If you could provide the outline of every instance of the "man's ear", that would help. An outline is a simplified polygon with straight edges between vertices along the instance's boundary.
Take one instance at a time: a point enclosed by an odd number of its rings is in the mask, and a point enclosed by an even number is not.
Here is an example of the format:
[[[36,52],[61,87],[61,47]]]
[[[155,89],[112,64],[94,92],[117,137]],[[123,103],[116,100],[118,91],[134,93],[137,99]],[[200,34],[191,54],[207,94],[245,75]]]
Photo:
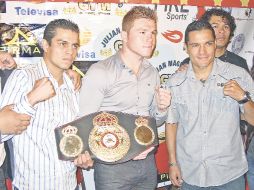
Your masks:
[[[48,52],[47,51],[49,47],[49,46],[48,42],[44,39],[42,41],[42,47],[44,52]]]
[[[184,42],[183,49],[186,53],[188,53],[187,48],[187,44],[185,43]]]
[[[121,34],[122,41],[126,43],[128,40],[128,35],[126,31],[122,31]]]

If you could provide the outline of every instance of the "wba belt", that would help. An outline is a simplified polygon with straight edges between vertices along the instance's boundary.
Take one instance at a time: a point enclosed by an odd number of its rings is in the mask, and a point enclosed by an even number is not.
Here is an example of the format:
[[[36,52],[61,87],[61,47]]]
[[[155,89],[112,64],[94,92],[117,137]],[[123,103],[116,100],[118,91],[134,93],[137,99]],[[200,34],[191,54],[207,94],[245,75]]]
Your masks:
[[[132,159],[140,153],[152,146],[158,145],[158,134],[155,119],[151,117],[134,115],[118,112],[97,112],[80,118],[55,129],[55,135],[59,160],[73,160],[80,154],[87,150],[89,151],[93,158],[102,163],[113,164],[125,162]]]

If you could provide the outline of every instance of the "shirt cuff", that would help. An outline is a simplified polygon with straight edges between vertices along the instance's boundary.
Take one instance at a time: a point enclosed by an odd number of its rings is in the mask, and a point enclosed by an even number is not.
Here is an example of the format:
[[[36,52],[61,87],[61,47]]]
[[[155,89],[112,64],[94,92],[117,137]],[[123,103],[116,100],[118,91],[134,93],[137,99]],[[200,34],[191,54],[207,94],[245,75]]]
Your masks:
[[[153,115],[156,120],[156,122],[157,126],[158,126],[162,125],[165,121],[167,117],[167,113],[168,111],[167,110],[163,112],[161,112],[156,108],[154,111]]]
[[[33,107],[32,106],[29,102],[27,96],[24,96],[22,97],[20,102],[14,105],[14,111],[18,112],[19,113],[23,113],[28,115],[33,116],[35,115],[36,109]]]
[[[1,143],[10,139],[15,135],[1,135]]]

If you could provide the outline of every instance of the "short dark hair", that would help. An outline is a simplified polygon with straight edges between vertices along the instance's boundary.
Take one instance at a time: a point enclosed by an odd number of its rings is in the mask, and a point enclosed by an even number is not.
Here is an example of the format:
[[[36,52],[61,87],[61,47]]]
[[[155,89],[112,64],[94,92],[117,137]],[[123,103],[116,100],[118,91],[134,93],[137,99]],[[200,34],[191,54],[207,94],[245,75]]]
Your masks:
[[[189,40],[189,33],[193,31],[199,31],[204,30],[206,29],[211,31],[214,38],[214,39],[216,38],[215,33],[212,27],[207,21],[201,20],[196,20],[198,21],[194,21],[188,25],[185,31],[185,44],[186,42],[186,45]]]
[[[123,19],[122,24],[122,31],[124,31],[128,32],[131,28],[132,27],[135,20],[138,19],[143,18],[153,20],[157,25],[157,15],[155,11],[147,7],[141,6],[134,6],[132,9],[127,12]]]
[[[70,30],[79,34],[79,28],[77,24],[69,20],[63,19],[56,19],[48,23],[44,31],[43,39],[44,39],[49,43],[47,44],[51,45],[52,38],[56,35],[56,29],[58,29],[58,28]]]
[[[208,22],[209,22],[212,16],[219,16],[225,19],[226,19],[226,21],[230,28],[230,37],[231,39],[234,35],[234,32],[236,28],[235,20],[233,16],[228,12],[222,9],[214,8],[210,9],[209,9],[201,16],[200,20],[204,20]]]

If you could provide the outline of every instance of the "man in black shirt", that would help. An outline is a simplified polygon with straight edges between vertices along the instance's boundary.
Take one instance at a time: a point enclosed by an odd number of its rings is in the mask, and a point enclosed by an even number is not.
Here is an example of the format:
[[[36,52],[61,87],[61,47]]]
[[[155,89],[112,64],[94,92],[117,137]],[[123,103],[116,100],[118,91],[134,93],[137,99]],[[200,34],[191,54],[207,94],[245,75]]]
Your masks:
[[[247,63],[245,59],[227,50],[227,47],[230,42],[231,38],[233,37],[236,26],[234,18],[227,12],[221,9],[219,9],[213,8],[206,11],[202,17],[200,19],[204,20],[210,23],[215,31],[217,48],[216,46],[215,58],[216,57],[225,62],[229,62],[230,63],[241,67],[245,69],[249,72],[249,69]],[[188,64],[190,59],[186,57],[186,59],[182,61],[181,65]]]

